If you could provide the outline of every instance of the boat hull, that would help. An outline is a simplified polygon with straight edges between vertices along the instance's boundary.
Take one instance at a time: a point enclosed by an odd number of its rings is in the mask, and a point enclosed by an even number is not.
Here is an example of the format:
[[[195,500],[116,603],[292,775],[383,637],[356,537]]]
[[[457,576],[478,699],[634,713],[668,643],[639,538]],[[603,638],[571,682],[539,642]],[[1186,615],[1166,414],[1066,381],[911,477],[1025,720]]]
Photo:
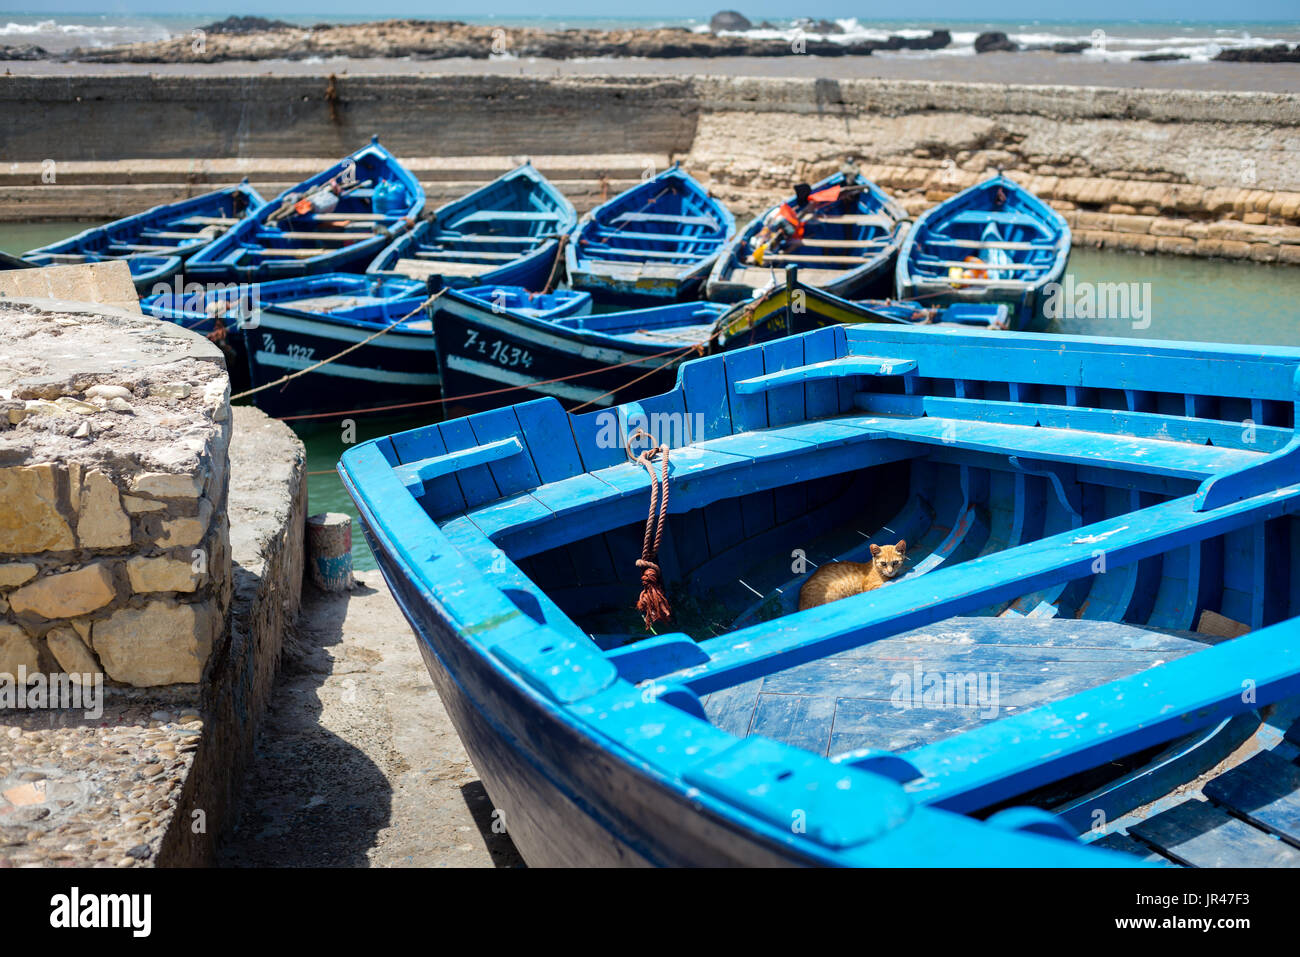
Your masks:
[[[396,328],[338,359],[327,363],[281,386],[261,390],[252,397],[256,405],[272,417],[330,413],[357,415],[381,407],[423,402],[439,397],[435,342],[429,330]],[[258,327],[241,329],[252,388],[260,387],[291,373],[307,369],[364,341],[382,328],[263,309]],[[419,307],[414,299],[398,315]]]
[[[596,341],[567,329],[449,298],[433,307],[433,330],[438,342],[438,365],[448,413],[487,409],[544,396],[554,396],[567,407],[601,408],[672,389],[678,364],[693,355],[687,342],[663,342],[633,346],[613,342],[609,336]]]

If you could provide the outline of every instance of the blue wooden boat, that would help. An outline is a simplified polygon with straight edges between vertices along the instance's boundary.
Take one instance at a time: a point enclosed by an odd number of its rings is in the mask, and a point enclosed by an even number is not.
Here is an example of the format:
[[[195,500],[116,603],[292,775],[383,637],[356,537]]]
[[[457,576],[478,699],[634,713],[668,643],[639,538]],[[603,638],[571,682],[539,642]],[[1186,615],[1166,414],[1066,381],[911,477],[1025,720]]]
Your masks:
[[[1049,285],[1061,282],[1071,249],[1071,229],[1059,213],[1009,178],[999,174],[962,192],[922,214],[913,225],[899,252],[895,275],[896,297],[936,304],[960,302],[1006,302],[1012,307],[1012,329],[1028,329],[1044,324],[1043,306],[1050,294]]]
[[[1299,863],[1300,717],[1300,350],[871,325],[839,325],[683,364],[671,392],[587,414],[569,414],[551,397],[397,434],[346,450],[339,467],[377,561],[413,629],[435,685],[513,841],[529,864],[1111,866],[1152,863],[1278,865]],[[909,573],[878,590],[795,612],[798,589],[818,565],[906,539]],[[633,604],[650,592],[658,573],[674,617],[650,630]],[[645,530],[666,510],[661,542]]]
[[[433,370],[433,344],[428,322],[419,307],[426,298],[425,284],[416,280],[348,274],[328,274],[256,284],[191,284],[190,288],[150,296],[141,301],[142,312],[202,332],[225,349],[234,392],[273,381],[337,353],[410,312],[412,319],[343,359],[276,389],[256,393],[253,401],[272,415],[286,415],[400,401],[396,396],[436,397],[437,378]]]
[[[439,275],[444,285],[457,286],[490,283],[520,286],[532,290],[541,290],[556,272],[561,239],[573,230],[578,217],[570,201],[527,162],[489,184],[436,210],[431,217],[384,248],[367,267],[367,272],[395,274],[424,279]]]
[[[710,196],[702,185],[675,165],[598,206],[582,218],[565,250],[569,282],[575,288],[590,291],[601,301],[626,304],[645,304],[693,298],[700,292],[711,268],[735,230],[734,218],[724,204]]]
[[[102,226],[89,229],[62,241],[28,251],[22,258],[38,266],[92,263],[121,259],[128,263],[137,292],[154,291],[154,286],[173,278],[187,259],[226,235],[245,217],[265,201],[246,180],[239,184],[173,203],[161,205]]]
[[[259,207],[252,215],[219,240],[197,253],[186,266],[187,277],[204,281],[260,282],[333,272],[362,271],[381,249],[412,226],[424,208],[425,194],[420,182],[374,138],[366,146]]]
[[[857,304],[870,312],[896,320],[918,325],[958,325],[991,329],[1005,329],[1009,318],[1009,306],[1001,303],[957,303],[946,305],[933,305],[913,300],[890,300],[857,300]]]
[[[706,349],[716,322],[727,306],[702,302],[690,302],[590,315],[590,295],[581,291],[566,294],[585,297],[586,310],[561,313],[518,307],[530,301],[525,290],[507,291],[503,298],[490,289],[476,295],[451,289],[430,305],[429,312],[438,344],[438,368],[449,411],[493,408],[536,396],[554,396],[570,407],[581,405],[610,406],[626,396],[648,395],[671,387],[679,362]]]
[[[874,183],[851,168],[827,178],[755,217],[723,250],[707,282],[707,297],[713,301],[738,301],[752,298],[758,291],[783,280],[786,265],[799,265],[803,281],[846,299],[887,298],[893,291],[893,267],[909,222],[907,212]]]

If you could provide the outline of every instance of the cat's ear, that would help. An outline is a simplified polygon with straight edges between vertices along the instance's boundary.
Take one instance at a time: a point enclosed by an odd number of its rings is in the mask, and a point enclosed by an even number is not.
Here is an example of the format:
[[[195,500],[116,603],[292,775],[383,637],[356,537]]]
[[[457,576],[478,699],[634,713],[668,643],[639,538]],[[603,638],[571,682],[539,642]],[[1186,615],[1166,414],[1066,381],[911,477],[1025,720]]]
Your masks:
[[[871,543],[870,548],[871,553],[873,556],[877,556],[880,554],[881,550],[880,546]]]
[[[906,540],[901,540],[896,544],[896,549],[899,554],[905,554],[906,550]]]

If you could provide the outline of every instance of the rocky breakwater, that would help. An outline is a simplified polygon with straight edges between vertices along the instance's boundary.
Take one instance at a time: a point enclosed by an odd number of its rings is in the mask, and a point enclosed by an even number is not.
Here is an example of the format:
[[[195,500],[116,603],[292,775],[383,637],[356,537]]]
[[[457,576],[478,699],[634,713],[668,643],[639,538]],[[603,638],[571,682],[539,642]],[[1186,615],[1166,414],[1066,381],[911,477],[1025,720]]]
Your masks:
[[[946,30],[923,38],[891,37],[883,41],[833,41],[808,26],[793,43],[790,39],[760,38],[737,33],[701,33],[674,27],[613,30],[578,29],[558,30],[473,25],[454,21],[392,20],[363,24],[321,25],[305,28],[273,23],[238,29],[223,21],[195,35],[185,34],[163,40],[104,48],[72,50],[64,58],[84,62],[186,63],[280,59],[299,60],[316,57],[447,59],[452,58],[484,59],[507,55],[556,59],[587,57],[703,58],[749,56],[767,57],[806,54],[827,56],[870,55],[873,50],[938,49],[952,40]]]

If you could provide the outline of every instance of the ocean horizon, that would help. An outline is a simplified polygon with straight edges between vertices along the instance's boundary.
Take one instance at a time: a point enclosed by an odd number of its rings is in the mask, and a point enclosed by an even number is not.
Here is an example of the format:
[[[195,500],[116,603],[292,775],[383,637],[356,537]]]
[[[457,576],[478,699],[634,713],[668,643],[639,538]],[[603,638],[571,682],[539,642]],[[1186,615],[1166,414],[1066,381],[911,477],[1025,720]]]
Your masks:
[[[924,36],[936,29],[949,29],[953,42],[941,50],[882,52],[875,55],[917,58],[975,55],[974,40],[981,32],[1000,31],[1023,47],[1090,41],[1094,45],[1080,55],[1099,60],[1124,61],[1147,55],[1172,54],[1203,62],[1211,60],[1222,50],[1300,43],[1300,21],[1042,19],[897,19],[827,18],[844,32],[826,35],[833,43],[886,39],[889,35]],[[91,48],[165,39],[197,29],[224,18],[214,13],[177,15],[124,15],[93,13],[0,12],[0,45],[34,44],[56,54],[78,47]],[[470,23],[555,30],[677,27],[707,32],[709,17],[445,16],[408,17],[377,14],[323,17],[264,9],[256,15],[301,25],[361,23],[387,19],[455,20]],[[755,38],[792,38],[798,24],[793,18],[755,18],[756,27],[744,33]]]

